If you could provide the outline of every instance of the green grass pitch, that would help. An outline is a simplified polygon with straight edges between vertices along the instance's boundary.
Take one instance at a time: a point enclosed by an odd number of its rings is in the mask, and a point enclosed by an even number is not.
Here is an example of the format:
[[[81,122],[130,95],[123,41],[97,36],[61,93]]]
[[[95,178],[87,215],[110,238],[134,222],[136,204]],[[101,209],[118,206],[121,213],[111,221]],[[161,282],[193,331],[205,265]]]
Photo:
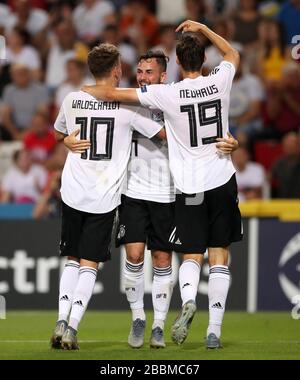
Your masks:
[[[207,313],[197,313],[195,317],[186,342],[181,346],[174,345],[170,340],[170,326],[177,313],[170,312],[168,318],[165,329],[167,348],[162,350],[156,350],[150,349],[148,344],[152,321],[152,312],[147,314],[147,327],[144,347],[140,349],[132,349],[127,346],[127,340],[131,319],[130,312],[87,312],[79,332],[80,351],[74,351],[50,350],[49,345],[49,340],[56,318],[56,312],[9,312],[5,321],[0,319],[0,359],[84,359],[107,360],[121,359],[148,360],[159,360],[170,359],[174,360],[247,359],[300,359],[300,320],[293,320],[290,313],[259,313],[251,315],[245,313],[227,312],[225,317],[222,340],[224,349],[209,351],[205,349],[204,340],[207,322]]]

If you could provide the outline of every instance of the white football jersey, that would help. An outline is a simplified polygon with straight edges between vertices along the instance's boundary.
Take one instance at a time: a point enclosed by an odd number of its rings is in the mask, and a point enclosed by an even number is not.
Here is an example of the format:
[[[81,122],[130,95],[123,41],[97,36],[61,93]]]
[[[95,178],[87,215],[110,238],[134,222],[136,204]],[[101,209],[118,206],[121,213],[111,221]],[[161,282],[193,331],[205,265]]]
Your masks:
[[[63,169],[61,190],[62,200],[69,206],[78,210],[90,213],[107,213],[116,208],[120,203],[120,197],[130,155],[133,129],[135,129],[150,138],[157,134],[162,127],[157,123],[148,118],[148,113],[141,107],[124,105],[118,102],[108,102],[95,100],[92,96],[84,92],[71,92],[64,100],[58,116],[54,126],[56,130],[64,134],[68,135],[80,128],[80,139],[89,139],[91,143],[91,148],[81,155],[69,152]]]
[[[199,193],[219,187],[227,183],[235,172],[230,155],[220,154],[216,147],[216,138],[225,137],[228,131],[228,117],[230,98],[230,92],[235,72],[235,66],[224,60],[208,77],[200,76],[194,79],[188,78],[176,84],[144,86],[136,91],[142,105],[163,110],[168,143],[170,167],[175,183],[175,187],[184,193],[189,194]]]
[[[170,203],[175,201],[175,192],[172,178],[169,166],[167,142],[156,137],[149,139],[138,132],[134,132],[133,137],[131,158],[128,167],[128,172],[127,183],[124,189],[124,194],[129,197],[133,198],[162,203]],[[151,119],[158,123],[163,127],[164,125],[163,113],[159,110],[147,110],[148,114]]]

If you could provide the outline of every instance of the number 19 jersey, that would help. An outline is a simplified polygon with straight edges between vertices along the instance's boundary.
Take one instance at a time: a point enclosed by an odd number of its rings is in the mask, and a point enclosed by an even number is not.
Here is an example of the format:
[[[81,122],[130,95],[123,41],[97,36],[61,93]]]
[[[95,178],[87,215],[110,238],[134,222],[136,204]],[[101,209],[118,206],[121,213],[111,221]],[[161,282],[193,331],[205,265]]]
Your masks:
[[[131,150],[132,134],[134,129],[150,138],[157,134],[162,127],[157,123],[149,119],[147,110],[141,107],[127,106],[117,102],[98,101],[88,94],[81,91],[71,93],[65,98],[54,126],[56,130],[64,134],[68,135],[80,128],[80,139],[89,139],[92,147],[81,155],[69,152],[65,164],[62,175],[61,197],[64,203],[77,210],[97,214],[108,213],[117,207],[120,203],[120,198]]]
[[[175,187],[184,193],[189,194],[201,193],[221,186],[228,182],[235,172],[230,155],[224,155],[219,153],[216,147],[216,138],[225,137],[228,130],[228,117],[230,98],[230,92],[235,72],[235,66],[224,60],[208,77],[200,76],[194,79],[188,78],[176,84],[144,86],[136,91],[142,105],[152,108],[158,108],[164,112],[165,124],[168,142],[170,167],[175,183]]]

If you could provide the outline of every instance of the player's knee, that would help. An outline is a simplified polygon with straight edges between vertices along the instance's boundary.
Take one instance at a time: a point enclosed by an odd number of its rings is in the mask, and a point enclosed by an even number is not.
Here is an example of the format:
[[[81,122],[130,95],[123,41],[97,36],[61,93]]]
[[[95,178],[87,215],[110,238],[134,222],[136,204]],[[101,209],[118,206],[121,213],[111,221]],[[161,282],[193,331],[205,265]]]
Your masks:
[[[132,264],[139,264],[143,262],[144,261],[144,257],[143,253],[139,252],[133,252],[129,254],[127,254],[127,261],[128,261]]]
[[[67,260],[68,258],[68,261],[74,261],[79,263],[80,261],[80,259],[76,257],[68,256]]]
[[[192,260],[196,262],[200,265],[202,265],[204,260],[204,256],[201,254],[184,254],[183,257],[183,261],[190,260]]]
[[[228,266],[229,264],[229,252],[227,248],[210,248],[208,258],[210,267],[218,265],[224,266]]]
[[[171,266],[171,258],[163,257],[157,256],[159,257],[153,257],[153,267],[160,268],[166,268],[170,266]]]
[[[157,251],[153,251],[152,254],[152,259],[153,267],[160,268],[166,268],[170,266],[171,266],[172,260],[172,256],[171,252]]]

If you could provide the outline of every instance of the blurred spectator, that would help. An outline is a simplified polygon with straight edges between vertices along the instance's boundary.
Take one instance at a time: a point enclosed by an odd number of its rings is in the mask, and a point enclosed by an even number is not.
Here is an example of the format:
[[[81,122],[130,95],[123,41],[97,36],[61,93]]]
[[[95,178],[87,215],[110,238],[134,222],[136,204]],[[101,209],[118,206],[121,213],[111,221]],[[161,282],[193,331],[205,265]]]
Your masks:
[[[44,85],[32,81],[30,74],[30,70],[25,66],[16,64],[12,66],[11,71],[13,82],[5,87],[3,95],[3,126],[9,134],[12,139],[22,139],[24,133],[30,126],[31,121],[35,113],[38,111],[48,112],[49,98],[47,90]]]
[[[62,83],[66,80],[66,64],[69,59],[74,58],[86,62],[88,52],[88,48],[83,44],[76,40],[76,33],[71,21],[60,20],[55,27],[55,38],[50,49],[47,61],[46,82],[50,89],[54,90]]]
[[[265,19],[260,23],[259,30],[259,46],[257,52],[257,56],[255,72],[259,75],[262,81],[268,86],[269,83],[281,81],[282,73],[283,68],[288,61],[288,56],[290,55],[290,51],[285,46],[282,31],[279,24],[275,20]]]
[[[186,19],[190,20],[200,22],[209,26],[209,22],[206,16],[207,8],[205,2],[205,0],[185,0],[186,14],[185,21]]]
[[[180,22],[184,21],[187,19],[205,24],[211,27],[211,25],[208,19],[206,14],[207,12],[206,1],[204,0],[185,0],[186,14],[186,16]]]
[[[262,119],[261,117],[262,103],[264,99],[264,89],[259,78],[252,74],[246,72],[244,68],[244,61],[243,54],[241,54],[241,61],[232,85],[231,98],[229,113],[229,117],[230,127],[233,133],[235,133],[240,141],[246,143],[248,138],[253,134],[262,129]]]
[[[238,189],[239,197],[240,201],[245,201],[253,199],[261,199],[263,196],[263,190],[266,183],[267,182],[263,166],[257,163],[250,161],[250,157],[248,152],[246,148],[241,147],[232,154],[233,162],[237,170],[236,174]]]
[[[259,2],[259,13],[260,13],[262,17],[269,18],[276,18],[279,13],[281,5],[281,3],[285,0],[264,0]]]
[[[233,32],[229,22],[224,19],[219,19],[214,25],[213,30],[228,41],[229,41],[232,46],[240,52],[242,52],[242,45],[236,42],[232,41],[232,36]],[[220,64],[223,59],[223,57],[218,49],[214,45],[210,45],[206,50],[206,60],[204,64],[205,69],[210,73],[214,68]]]
[[[8,64],[21,64],[27,66],[31,70],[33,79],[37,80],[41,80],[41,70],[40,72],[41,65],[40,58],[37,51],[32,46],[28,45],[29,40],[29,36],[27,32],[19,27],[15,27],[8,33],[7,44],[6,56],[6,60]]]
[[[93,43],[100,38],[100,36],[106,25],[115,21],[114,8],[111,2],[106,0],[82,0],[81,4],[78,5],[74,11],[73,17],[75,26],[80,39],[89,44]]]
[[[284,36],[286,45],[290,45],[294,36],[300,35],[300,0],[289,0],[283,4],[278,16],[278,20],[282,25],[284,29]]]
[[[240,0],[207,0],[205,1],[206,3],[207,11],[209,18],[213,20],[221,16],[222,17],[227,17],[232,16],[235,11],[236,11],[239,1]]]
[[[138,50],[138,52],[142,54],[147,50],[148,46],[154,46],[157,42],[157,37],[158,25],[157,21],[155,17],[149,10],[146,4],[137,0],[129,0],[128,6],[123,8],[120,21],[120,29],[123,37],[128,38],[130,42],[134,44]]]
[[[300,106],[299,108],[300,100],[300,68],[298,64],[294,62],[290,62],[283,70],[283,79],[276,85],[275,83],[271,88],[269,85],[267,100],[267,115],[270,124],[272,124],[275,129],[282,134],[292,131],[296,131],[300,129]]]
[[[260,15],[258,11],[258,4],[257,0],[240,0],[240,5],[237,13],[233,19],[235,30],[234,40],[244,45],[244,49],[252,48],[254,44],[258,41],[258,29],[261,19]]]
[[[177,23],[179,19],[183,19],[185,15],[185,0],[172,0],[172,5],[170,8],[170,0],[158,0],[156,1],[157,7],[157,13],[156,11],[157,18],[160,24],[177,24]]]
[[[61,196],[60,192],[61,182],[61,177],[62,171],[55,171],[49,175],[48,182],[46,186],[44,191],[38,200],[33,211],[33,219],[52,218],[57,218],[60,216],[61,208]]]
[[[41,112],[37,112],[34,116],[32,120],[31,126],[29,130],[26,134],[24,138],[24,145],[27,150],[31,153],[32,160],[36,163],[44,163],[45,161],[50,155],[54,149],[56,142],[55,137],[53,131],[49,129],[49,121],[47,115]]]
[[[35,35],[42,31],[46,28],[48,21],[48,16],[46,12],[40,9],[32,8],[30,0],[14,0],[14,11],[9,17],[7,21],[7,29],[10,30],[17,26],[27,30],[31,35]]]
[[[53,153],[45,163],[45,168],[50,172],[54,172],[63,169],[67,156],[68,151],[66,147],[65,147],[63,143],[57,143],[57,145],[56,145]]]
[[[39,197],[46,184],[47,178],[47,173],[43,167],[38,165],[33,164],[29,152],[25,150],[15,152],[14,157],[14,166],[8,170],[3,179],[1,187],[2,190],[1,195],[1,202],[4,203],[10,202],[19,203],[35,203]]]
[[[1,34],[4,34],[4,30],[6,29],[8,20],[9,20],[10,14],[11,14],[10,9],[9,7],[3,4],[0,4],[0,26]]]
[[[298,134],[291,132],[284,137],[282,143],[283,147],[284,157],[275,163],[272,170],[272,176],[273,182],[275,186],[275,198],[300,198],[300,138]]]
[[[159,35],[160,37],[160,45],[156,46],[151,50],[160,50],[164,52],[167,57],[169,57],[169,61],[167,67],[167,78],[166,83],[178,82],[180,78],[180,74],[179,67],[176,61],[177,60],[176,51],[176,41],[175,26],[171,25],[166,25],[161,27]]]
[[[66,65],[67,79],[64,83],[60,85],[56,92],[55,97],[55,104],[57,111],[60,108],[65,97],[71,92],[77,91],[81,89],[84,84],[93,84],[92,79],[86,76],[86,64],[83,62],[75,59],[71,59],[67,61]]]
[[[122,79],[119,87],[128,87],[132,76],[135,71],[136,64],[137,58],[137,52],[135,48],[131,44],[121,41],[121,37],[117,26],[112,24],[111,24],[106,27],[102,36],[102,42],[110,43],[118,47],[121,55],[122,71]]]
[[[123,6],[127,5],[128,1],[129,0],[111,0],[111,1],[114,6],[116,10],[116,11],[120,11],[120,10]]]

